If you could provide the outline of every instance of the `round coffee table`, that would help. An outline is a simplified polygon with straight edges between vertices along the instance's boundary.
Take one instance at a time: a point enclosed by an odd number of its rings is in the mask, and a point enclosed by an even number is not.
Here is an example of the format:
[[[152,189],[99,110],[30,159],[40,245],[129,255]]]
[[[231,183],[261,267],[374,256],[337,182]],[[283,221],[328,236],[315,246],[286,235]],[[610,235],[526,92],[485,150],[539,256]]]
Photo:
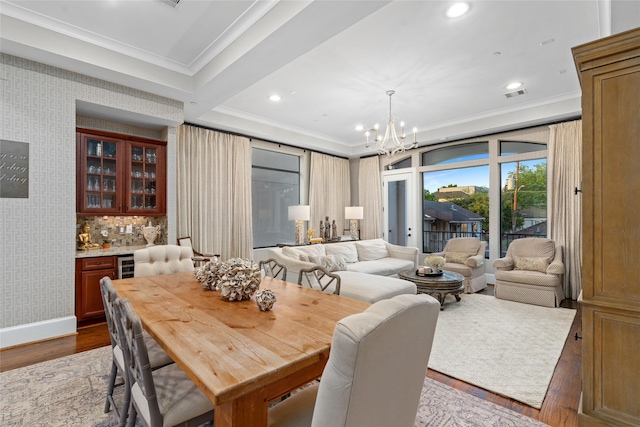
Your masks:
[[[441,303],[441,310],[443,310],[445,298],[447,294],[453,294],[457,301],[460,301],[460,293],[464,292],[464,287],[463,283],[464,278],[461,274],[449,271],[443,270],[443,274],[439,276],[418,276],[415,271],[407,271],[399,273],[399,278],[411,281],[416,284],[418,293],[423,293],[428,294],[436,298]]]

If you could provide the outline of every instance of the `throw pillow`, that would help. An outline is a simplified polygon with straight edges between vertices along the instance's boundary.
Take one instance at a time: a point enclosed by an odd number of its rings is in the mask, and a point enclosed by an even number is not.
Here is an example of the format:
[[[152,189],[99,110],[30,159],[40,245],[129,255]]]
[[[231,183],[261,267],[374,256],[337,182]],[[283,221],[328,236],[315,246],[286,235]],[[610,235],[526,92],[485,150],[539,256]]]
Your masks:
[[[467,259],[471,254],[463,252],[446,252],[445,255],[445,259],[447,263],[451,263],[464,264]]]
[[[290,247],[283,247],[282,250],[282,254],[293,259],[302,261],[306,262],[310,262],[308,255],[305,254],[300,251],[297,250]]]
[[[353,263],[358,262],[358,253],[356,248],[353,243],[338,243],[336,244],[330,244],[326,245],[325,250],[328,255],[337,255],[343,258],[346,263]]]
[[[323,268],[331,272],[334,271],[342,271],[346,270],[346,263],[342,257],[335,255],[327,255],[323,256],[309,256],[310,261]]]
[[[388,251],[382,239],[373,240],[364,242],[359,242],[355,243],[358,255],[359,261],[371,261],[389,257]]]
[[[515,270],[522,270],[537,271],[545,273],[549,264],[548,258],[542,257],[524,257],[514,256]]]

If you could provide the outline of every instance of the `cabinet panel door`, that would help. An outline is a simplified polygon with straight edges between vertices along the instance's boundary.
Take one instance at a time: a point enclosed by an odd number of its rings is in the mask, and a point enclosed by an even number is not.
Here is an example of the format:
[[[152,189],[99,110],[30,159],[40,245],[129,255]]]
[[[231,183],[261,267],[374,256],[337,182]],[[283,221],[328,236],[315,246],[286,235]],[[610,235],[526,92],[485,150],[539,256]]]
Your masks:
[[[633,196],[640,193],[640,181],[636,173],[640,156],[640,142],[637,137],[640,112],[640,57],[595,69],[585,74],[592,82],[591,93],[592,139],[584,141],[589,143],[584,171],[584,216],[591,220],[586,223],[584,236],[585,264],[583,283],[586,298],[592,298],[603,302],[628,304],[637,307],[640,302],[640,288],[636,283],[640,273],[640,264],[636,256],[640,253],[640,229],[637,225],[637,216],[640,209],[640,198]]]
[[[101,296],[99,282],[103,277],[108,276],[113,279],[116,277],[115,270],[111,269],[107,270],[101,270],[83,271],[81,274],[79,301],[76,301],[76,316],[79,321],[91,318],[104,316],[104,308]]]

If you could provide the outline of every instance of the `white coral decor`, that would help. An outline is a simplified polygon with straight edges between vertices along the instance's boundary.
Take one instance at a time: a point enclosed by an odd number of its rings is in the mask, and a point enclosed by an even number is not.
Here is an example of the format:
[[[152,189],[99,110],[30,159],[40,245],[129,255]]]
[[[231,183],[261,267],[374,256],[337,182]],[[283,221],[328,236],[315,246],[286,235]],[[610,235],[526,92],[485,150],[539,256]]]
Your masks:
[[[445,260],[446,259],[441,256],[430,255],[424,259],[424,264],[427,266],[432,268],[433,269],[438,269],[444,265],[445,264]]]
[[[258,307],[261,311],[266,311],[271,310],[273,306],[276,301],[276,297],[274,292],[269,289],[263,289],[265,290],[260,290],[256,293],[255,298],[256,303]]]
[[[240,301],[244,299],[250,299],[253,294],[258,290],[261,280],[261,275],[257,264],[251,260],[239,258],[233,258],[223,262],[213,260],[207,263],[195,272],[196,279],[203,283],[203,288],[213,290],[219,290],[222,297],[229,299],[229,301]]]

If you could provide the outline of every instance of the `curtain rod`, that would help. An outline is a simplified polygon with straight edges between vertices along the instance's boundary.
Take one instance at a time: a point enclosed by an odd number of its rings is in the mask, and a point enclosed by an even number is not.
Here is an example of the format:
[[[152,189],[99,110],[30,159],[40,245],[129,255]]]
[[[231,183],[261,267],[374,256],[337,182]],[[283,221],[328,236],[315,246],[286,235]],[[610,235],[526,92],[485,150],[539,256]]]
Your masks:
[[[305,151],[313,152],[333,157],[342,159],[349,160],[349,158],[332,154],[327,153],[317,150],[306,148],[304,148],[290,144],[259,138],[254,137],[244,134],[222,130],[192,123],[185,122],[182,124],[186,125],[209,130],[227,134],[237,136],[244,137],[253,140],[261,141],[274,144],[280,145]]]

